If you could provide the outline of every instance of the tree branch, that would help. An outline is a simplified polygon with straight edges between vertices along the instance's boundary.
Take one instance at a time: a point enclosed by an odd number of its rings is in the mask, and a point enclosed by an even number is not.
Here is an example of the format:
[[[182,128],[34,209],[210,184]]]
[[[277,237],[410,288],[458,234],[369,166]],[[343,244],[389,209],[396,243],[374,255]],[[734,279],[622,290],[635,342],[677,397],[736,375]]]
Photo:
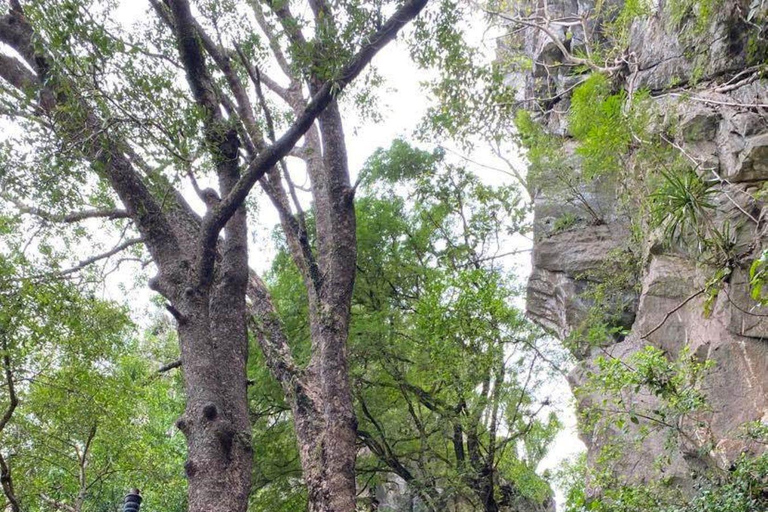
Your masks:
[[[36,87],[40,98],[39,103],[44,113],[52,113],[58,104],[75,103],[83,114],[75,119],[65,113],[74,109],[74,105],[58,110],[55,118],[61,133],[72,138],[77,144],[84,157],[98,169],[99,174],[108,180],[135,222],[156,262],[171,264],[178,261],[179,249],[185,239],[178,237],[168,221],[166,210],[155,199],[122,150],[128,146],[124,141],[111,137],[107,132],[105,124],[87,104],[69,95],[68,81],[65,76],[51,76],[47,55],[37,53],[33,40],[34,31],[20,10],[14,10],[0,18],[0,40],[15,49],[36,72]],[[0,66],[0,75],[8,72],[5,67]]]
[[[649,331],[639,337],[642,339],[646,339],[663,326],[670,317],[676,312],[683,308],[686,304],[706,291],[706,288],[702,288],[689,296],[676,306],[672,309],[666,313],[662,320],[654,327]]]
[[[15,198],[0,192],[0,198],[15,205],[20,213],[32,215],[49,222],[58,223],[74,223],[93,218],[105,218],[109,220],[115,220],[129,217],[128,212],[122,209],[102,209],[86,210],[64,214],[55,214],[36,207],[30,206]]]
[[[12,417],[15,410],[18,406],[19,402],[18,397],[16,393],[11,364],[6,331],[4,327],[0,326],[0,337],[2,340],[2,349],[3,351],[2,360],[5,377],[7,384],[9,399],[9,404],[0,420],[0,434],[2,433]],[[12,512],[20,512],[20,504],[18,498],[15,493],[12,477],[7,463],[0,452],[0,484],[6,497],[10,503]]]
[[[624,68],[624,63],[611,66],[600,66],[591,60],[574,56],[565,46],[559,38],[546,24],[538,23],[529,18],[513,17],[501,12],[483,9],[488,14],[498,16],[505,20],[525,26],[536,29],[546,34],[551,41],[557,46],[566,61],[573,65],[585,65],[593,71],[601,73],[614,73]],[[550,20],[544,19],[544,22],[548,24]]]
[[[292,256],[301,272],[311,301],[315,292],[319,290],[320,284],[320,275],[310,242],[306,221],[284,160],[280,160],[279,167],[284,176],[289,188],[291,198],[296,209],[296,216],[291,212],[290,205],[279,175],[275,173],[274,169],[266,176],[259,181],[278,212]],[[246,68],[254,85],[259,104],[265,119],[269,139],[273,144],[276,139],[274,122],[261,86],[261,80],[262,76],[259,69],[246,64]],[[247,62],[240,48],[235,47],[243,62]]]
[[[409,0],[384,24],[382,28],[370,37],[369,41],[344,68],[337,79],[326,82],[313,97],[302,114],[283,136],[249,163],[246,172],[229,193],[216,208],[208,212],[204,218],[202,229],[203,255],[212,253],[211,248],[215,246],[219,232],[243,202],[257,181],[286,155],[310,127],[318,116],[344,88],[356,78],[384,46],[394,38],[399,30],[419,14],[426,4],[428,0]],[[202,265],[200,271],[201,275],[211,271],[214,260],[210,257],[201,258]]]
[[[54,499],[45,494],[40,494],[40,498],[51,506],[56,510],[63,510],[67,512],[79,512],[75,508],[70,505]]]
[[[256,0],[250,0],[249,2],[254,13],[257,23],[269,42],[270,48],[280,68],[292,83],[296,83],[293,70],[288,62],[284,53],[280,47],[279,43],[279,39],[277,35],[266,19],[262,10],[260,1]],[[279,89],[286,90],[278,86]],[[276,93],[280,94],[276,89]],[[269,85],[267,87],[273,88]]]
[[[181,359],[179,359],[172,362],[166,364],[160,367],[157,371],[159,373],[164,373],[176,368],[180,368],[182,366],[182,362]]]
[[[214,82],[206,66],[205,58],[199,41],[206,38],[193,18],[188,0],[169,0],[178,49],[195,102],[202,108],[204,135],[215,165],[221,196],[230,196],[234,187],[240,183],[239,149],[242,142],[235,126],[224,119],[215,92]],[[222,272],[229,274],[228,285],[245,291],[248,277],[247,258],[247,228],[245,211],[240,200],[229,209],[225,218],[221,218],[215,230],[207,230],[205,220],[197,249],[197,286],[208,286],[213,278],[213,271],[217,254],[216,246],[220,231],[226,227],[226,235],[221,253]],[[241,122],[249,129],[256,130],[249,101],[240,83],[231,70],[228,57],[221,55],[217,47],[209,40],[209,51],[228,77],[239,101],[246,102],[237,107]],[[211,204],[205,218],[219,209]]]
[[[0,336],[2,336],[2,344],[3,354],[2,356],[3,368],[8,389],[9,400],[9,404],[2,417],[0,417],[0,434],[5,429],[19,403],[18,397],[16,393],[12,370],[8,345],[4,328],[0,332]]]
[[[11,512],[21,512],[20,503],[15,493],[15,492],[9,466],[0,452],[0,483],[2,487],[4,495],[5,495],[9,502]]]
[[[27,91],[36,86],[37,80],[35,74],[17,59],[11,56],[0,53],[0,76],[17,89],[21,91]]]
[[[279,317],[264,283],[255,272],[251,271],[249,279],[247,295],[250,300],[249,311],[250,315],[249,326],[251,331],[256,335],[267,364],[273,375],[281,384],[284,388],[292,386],[292,381],[298,376],[299,370],[293,359],[288,341],[283,331]]]
[[[77,265],[55,273],[56,276],[60,277],[77,272],[92,264],[110,257],[132,246],[143,242],[143,238],[131,238],[122,243],[119,244],[109,251],[96,255],[81,261]]]

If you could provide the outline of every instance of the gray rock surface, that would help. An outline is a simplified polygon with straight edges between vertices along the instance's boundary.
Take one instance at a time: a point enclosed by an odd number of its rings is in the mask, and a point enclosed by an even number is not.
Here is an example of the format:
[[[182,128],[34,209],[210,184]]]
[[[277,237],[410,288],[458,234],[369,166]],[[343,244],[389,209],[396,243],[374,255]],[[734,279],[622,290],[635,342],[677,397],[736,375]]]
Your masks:
[[[673,428],[659,428],[642,419],[625,432],[615,428],[587,430],[582,424],[581,435],[588,447],[588,461],[595,465],[601,447],[619,437],[626,437],[625,450],[611,468],[629,481],[654,481],[660,478],[684,490],[692,488],[695,473],[714,467],[727,468],[743,453],[758,453],[765,448],[742,438],[742,425],[753,420],[768,423],[768,307],[759,306],[749,295],[749,263],[768,245],[763,188],[768,184],[768,80],[749,73],[750,28],[743,19],[749,1],[721,2],[705,29],[691,30],[696,18],[688,16],[676,27],[662,9],[666,2],[656,2],[656,12],[632,25],[627,51],[628,69],[618,75],[619,87],[625,90],[651,89],[658,112],[676,131],[667,135],[702,178],[714,184],[717,213],[712,222],[730,227],[734,242],[732,272],[726,279],[708,317],[704,315],[706,293],[702,291],[714,270],[697,262],[692,250],[665,247],[646,226],[642,264],[641,291],[635,300],[629,300],[628,335],[614,338],[613,343],[574,354],[581,360],[569,379],[574,390],[583,386],[598,357],[613,357],[626,361],[649,344],[663,350],[673,359],[686,346],[698,359],[715,361],[698,386],[709,402],[707,408],[684,418]],[[595,283],[589,272],[611,263],[610,253],[624,245],[631,231],[617,201],[626,193],[610,182],[582,185],[585,198],[606,213],[602,225],[596,225],[578,204],[563,200],[561,192],[541,187],[535,198],[533,270],[528,283],[527,313],[535,321],[561,339],[579,335],[579,328],[592,305],[583,292]],[[526,80],[526,98],[562,93],[573,80],[565,67],[546,74],[538,67]],[[540,31],[525,30],[519,47],[535,62],[551,62],[557,52]],[[554,111],[541,122],[552,134],[567,134],[567,117],[563,115],[569,104],[567,93],[554,104],[543,105]],[[548,8],[562,16],[578,16],[594,6],[590,2],[550,1]],[[656,397],[628,391],[624,399],[640,408],[653,409]],[[578,404],[582,411],[606,397],[581,393]],[[569,37],[574,47],[586,40],[583,31],[574,30]],[[559,231],[553,228],[564,215],[574,219],[567,229]],[[655,464],[662,455],[668,458],[666,465]],[[670,435],[676,448],[669,450]]]

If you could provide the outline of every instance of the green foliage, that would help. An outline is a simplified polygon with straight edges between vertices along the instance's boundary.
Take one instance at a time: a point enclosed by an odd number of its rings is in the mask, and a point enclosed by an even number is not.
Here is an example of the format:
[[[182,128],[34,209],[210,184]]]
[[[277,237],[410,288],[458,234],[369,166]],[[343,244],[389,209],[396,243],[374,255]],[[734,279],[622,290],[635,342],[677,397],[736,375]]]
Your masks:
[[[549,174],[566,167],[564,153],[562,149],[562,140],[546,131],[539,121],[534,119],[529,110],[519,109],[515,117],[515,129],[521,144],[526,150],[526,157],[529,163],[527,177],[529,188],[542,185],[549,180]]]
[[[651,1],[647,0],[627,0],[621,5],[621,9],[616,17],[608,26],[607,31],[616,42],[624,47],[628,46],[629,40],[629,32],[632,24],[635,20],[649,15],[652,11]]]
[[[536,371],[528,382],[532,351],[540,335],[515,306],[519,291],[496,255],[503,240],[527,230],[526,209],[515,188],[487,186],[469,171],[444,161],[442,153],[419,150],[402,141],[395,141],[389,149],[376,151],[366,164],[357,201],[358,272],[353,299],[349,355],[361,440],[369,450],[358,457],[358,473],[377,476],[361,478],[361,485],[374,486],[402,473],[392,461],[397,461],[408,469],[409,489],[434,508],[452,501],[477,505],[478,495],[473,483],[489,453],[477,451],[472,439],[484,446],[494,445],[495,493],[497,500],[504,500],[502,487],[541,504],[550,496],[549,486],[535,471],[561,424],[554,415],[541,414],[533,393],[540,377]],[[296,448],[291,442],[289,417],[268,374],[254,372],[260,365],[258,358],[248,374],[258,383],[251,388],[252,409],[270,430],[257,444],[265,445],[256,471],[263,486],[251,502],[257,510],[289,510],[277,502],[300,503],[304,497],[290,484],[297,475]],[[300,277],[284,251],[276,259],[268,282],[295,351],[305,354],[309,333],[296,308],[307,307],[300,295]],[[454,438],[456,429],[465,432],[458,446]],[[480,418],[497,417],[495,427]],[[459,446],[466,454],[462,459],[457,456]]]
[[[703,181],[695,171],[689,169],[678,173],[672,173],[661,170],[664,181],[657,191],[651,195],[651,213],[653,226],[663,227],[665,238],[670,242],[676,242],[692,236],[701,241],[705,236],[703,230],[708,223],[715,207],[711,200],[715,191],[712,187],[712,183]]]
[[[683,512],[749,512],[768,509],[768,455],[764,454],[755,458],[743,456],[737,461],[731,473],[719,481],[715,481],[705,485],[688,507],[677,509]],[[673,508],[671,512],[678,512]]]
[[[768,251],[764,250],[759,258],[755,259],[750,266],[749,281],[751,291],[751,295],[754,300],[764,304],[768,302],[768,298],[766,298],[764,293],[763,288],[768,280]]]
[[[564,490],[565,498],[565,512],[582,512],[588,510],[589,502],[587,492],[587,482],[588,468],[585,452],[573,458],[563,461],[555,474],[555,478],[560,488]]]
[[[595,3],[594,10],[589,17],[594,20],[598,20],[601,26],[600,37],[590,37],[589,43],[591,47],[588,52],[582,45],[575,46],[574,53],[581,58],[588,59],[597,64],[614,62],[625,56],[630,43],[630,33],[632,25],[636,20],[645,18],[653,13],[653,2],[649,0],[627,0],[620,2],[607,2],[602,0]],[[578,72],[590,71],[584,67],[577,68]],[[589,27],[588,22],[585,26]]]
[[[565,512],[636,512],[640,510],[656,510],[662,512],[753,512],[765,510],[768,505],[768,455],[764,454],[756,457],[741,456],[728,473],[717,471],[702,477],[691,492],[693,496],[686,496],[661,482],[649,482],[634,485],[619,482],[591,472],[583,465],[577,464],[567,470],[562,480],[566,485],[568,501]],[[588,480],[594,485],[602,485],[603,495],[589,499],[583,490],[584,480]]]
[[[571,213],[567,212],[556,219],[552,227],[552,232],[555,233],[565,231],[574,226],[578,221],[578,217]]]
[[[386,187],[396,183],[414,180],[418,179],[421,174],[426,173],[432,174],[443,158],[444,152],[438,149],[430,152],[416,148],[401,139],[395,139],[389,149],[378,148],[368,159],[362,171],[361,184],[373,188],[379,186]]]
[[[626,335],[630,326],[626,320],[632,318],[631,309],[640,290],[641,264],[640,258],[630,247],[614,249],[607,254],[605,260],[597,267],[580,275],[579,279],[586,283],[585,289],[579,294],[579,298],[590,306],[580,325],[563,341],[572,353],[581,354],[586,353],[591,347],[601,347],[612,343]]]
[[[596,224],[603,222],[602,214],[588,191],[614,181],[619,188],[628,177],[625,169],[630,165],[633,149],[644,140],[653,111],[646,92],[637,90],[631,100],[622,92],[613,94],[610,80],[601,74],[594,74],[585,79],[574,90],[568,115],[568,130],[578,142],[574,151],[565,143],[567,139],[550,133],[527,110],[518,110],[515,121],[516,130],[529,162],[528,175],[529,187],[545,189],[549,197],[556,197],[577,207]],[[628,190],[627,198],[639,192],[636,187]],[[631,215],[637,212],[630,208]]]
[[[650,226],[661,228],[664,243],[669,247],[692,251],[694,256],[713,268],[712,276],[708,280],[705,288],[707,300],[704,305],[704,315],[708,316],[711,312],[720,290],[740,257],[741,248],[736,242],[737,230],[742,223],[738,223],[733,229],[730,220],[715,223],[717,208],[713,201],[717,189],[712,182],[705,181],[692,169],[685,165],[677,165],[658,171],[663,179],[660,185],[649,197]]]
[[[0,449],[9,466],[15,489],[24,510],[32,512],[55,509],[54,502],[88,511],[110,510],[120,503],[127,488],[136,487],[145,488],[146,510],[181,511],[185,509],[185,482],[178,469],[183,460],[184,442],[179,434],[169,435],[182,406],[179,380],[158,381],[154,364],[147,356],[167,345],[158,331],[140,342],[133,338],[132,326],[123,307],[98,299],[63,280],[34,280],[23,276],[30,270],[19,260],[0,255],[0,343],[10,363],[4,370],[0,398],[0,410],[5,411],[8,405],[7,369],[15,386],[20,402],[0,436]]]
[[[718,7],[718,0],[673,0],[666,4],[672,25],[680,29],[685,21],[690,20],[692,25],[693,34],[700,34],[708,28],[714,13]]]
[[[712,361],[700,362],[692,357],[688,348],[683,348],[675,360],[670,360],[664,351],[655,347],[648,345],[625,361],[617,358],[599,357],[596,361],[598,371],[591,376],[596,387],[614,395],[618,394],[625,389],[629,389],[636,394],[642,390],[646,391],[660,399],[663,405],[653,412],[665,422],[668,416],[689,414],[706,406],[705,396],[697,386],[703,374],[714,365]],[[637,422],[635,414],[633,421]]]
[[[505,139],[511,128],[515,103],[515,90],[505,82],[506,74],[503,66],[486,58],[481,48],[470,43],[464,27],[472,22],[470,5],[454,0],[442,0],[432,5],[428,5],[424,14],[414,22],[415,32],[409,42],[412,56],[419,65],[436,72],[437,77],[428,83],[430,91],[435,99],[435,105],[430,107],[420,130],[422,137],[439,139],[452,138],[465,145],[474,137],[497,143]]]
[[[632,139],[631,135],[631,122],[623,112],[624,105],[627,100],[626,95],[623,91],[616,94],[612,94],[611,85],[608,78],[601,74],[594,74],[573,91],[571,108],[569,112],[569,130],[580,143],[576,153],[582,158],[582,170],[584,178],[588,180],[601,175],[620,172],[623,166],[623,157],[627,152]]]
[[[680,490],[669,486],[662,480],[651,486],[626,485],[626,475],[614,473],[614,464],[632,450],[640,449],[647,436],[658,431],[667,433],[667,450],[672,450],[681,439],[689,435],[681,426],[687,420],[704,427],[696,418],[709,408],[704,391],[700,387],[701,378],[713,367],[713,361],[700,361],[685,347],[674,357],[669,357],[666,352],[653,346],[648,345],[625,358],[613,357],[607,353],[596,358],[594,367],[587,372],[587,382],[576,393],[584,398],[600,396],[600,400],[589,399],[589,405],[582,413],[582,428],[588,429],[605,439],[589,468],[580,467],[579,471],[586,475],[591,489],[599,489],[599,497],[588,499],[580,486],[571,491],[574,501],[568,510],[577,511],[629,512],[644,504],[651,504],[659,510],[665,510],[662,505],[673,503],[680,497]],[[669,462],[662,456],[656,463],[662,468]]]
[[[589,466],[580,461],[565,465],[557,477],[566,489],[568,512],[631,512],[650,509],[666,512],[734,512],[763,510],[768,504],[768,456],[741,456],[727,472],[714,469],[699,474],[690,495],[662,480],[640,484],[627,482],[624,476],[616,475],[610,468],[611,461],[632,449],[630,432],[634,431],[642,438],[654,430],[654,425],[661,425],[672,434],[686,436],[679,428],[682,417],[696,418],[698,413],[708,409],[706,398],[697,384],[705,373],[712,369],[712,361],[698,362],[686,348],[673,360],[656,347],[647,347],[624,360],[605,357],[597,359],[597,370],[589,376],[590,382],[582,392],[596,392],[612,398],[590,407],[588,428],[602,427],[622,431],[623,442],[613,435],[614,441],[602,447],[596,462]],[[759,443],[766,443],[766,425],[759,421],[744,425],[745,437]],[[639,393],[653,395],[657,400],[653,407],[642,407],[630,397]],[[598,493],[588,497],[585,488],[585,482]],[[660,459],[662,468],[667,462]]]
[[[468,461],[456,458],[456,446],[446,442],[459,427],[470,440],[477,436],[482,444],[504,442],[501,432],[477,422],[481,415],[503,410],[508,433],[528,431],[521,439],[523,457],[511,449],[498,451],[497,477],[531,499],[543,502],[550,490],[535,473],[535,467],[559,427],[556,418],[530,417],[531,393],[515,377],[524,368],[526,346],[535,342],[536,333],[512,305],[515,290],[493,256],[498,239],[524,231],[524,211],[518,195],[512,189],[488,187],[464,169],[424,160],[421,171],[403,176],[397,184],[408,187],[406,202],[394,186],[358,201],[359,273],[355,293],[351,352],[360,366],[354,370],[361,428],[384,445],[388,442],[398,460],[423,460],[413,470],[416,488],[440,489],[443,496],[454,494],[474,502],[470,475],[480,470]],[[511,349],[520,354],[518,362],[504,363],[505,353]],[[383,459],[361,460],[365,466],[382,467]],[[368,164],[380,169],[382,159],[377,155]],[[397,143],[391,149],[396,155],[401,149]],[[465,450],[472,451],[468,440]]]

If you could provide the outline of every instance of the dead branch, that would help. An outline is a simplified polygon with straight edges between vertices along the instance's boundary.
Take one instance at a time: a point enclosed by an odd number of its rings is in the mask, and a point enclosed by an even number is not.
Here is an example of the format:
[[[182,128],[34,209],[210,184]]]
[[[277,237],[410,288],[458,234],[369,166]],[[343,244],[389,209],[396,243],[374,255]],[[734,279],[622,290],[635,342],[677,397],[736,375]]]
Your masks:
[[[688,303],[692,300],[705,292],[707,288],[702,288],[685,299],[671,310],[667,312],[659,324],[643,335],[641,335],[641,339],[646,339],[655,332],[662,327],[671,316],[682,308]]]

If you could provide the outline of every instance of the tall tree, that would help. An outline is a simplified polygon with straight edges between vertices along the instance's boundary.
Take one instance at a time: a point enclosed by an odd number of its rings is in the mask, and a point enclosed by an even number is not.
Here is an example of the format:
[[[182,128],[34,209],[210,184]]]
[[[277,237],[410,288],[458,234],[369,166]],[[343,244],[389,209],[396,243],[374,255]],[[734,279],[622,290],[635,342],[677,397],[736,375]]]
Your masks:
[[[245,511],[250,490],[253,452],[246,394],[249,314],[266,363],[283,388],[293,415],[310,510],[348,512],[355,510],[355,418],[348,378],[346,347],[356,257],[354,195],[348,169],[346,144],[337,97],[367,67],[374,55],[426,6],[426,0],[373,4],[310,0],[306,9],[285,1],[248,2],[200,2],[193,8],[187,0],[151,0],[150,28],[145,33],[129,32],[117,21],[114,3],[82,0],[10,0],[0,20],[0,41],[12,50],[0,54],[3,114],[15,121],[19,136],[4,148],[3,198],[23,211],[51,222],[79,222],[91,218],[121,219],[122,233],[138,232],[105,253],[82,261],[80,267],[141,242],[158,272],[148,285],[164,298],[177,323],[187,406],[177,425],[187,438],[188,503],[190,511]],[[248,225],[246,200],[257,182],[276,207],[291,254],[303,277],[311,336],[311,355],[306,366],[295,363],[263,282],[248,268]],[[315,246],[311,246],[301,204],[283,159],[290,154],[305,161],[315,213]],[[181,181],[185,179],[206,207],[199,214],[184,197]],[[280,76],[268,76],[269,63]]]
[[[360,207],[377,214],[361,217],[359,275],[353,307],[353,355],[358,366],[352,376],[359,408],[361,441],[376,458],[361,465],[364,472],[387,470],[405,480],[429,510],[441,510],[451,503],[474,510],[496,512],[504,507],[547,510],[552,501],[548,486],[535,471],[559,425],[556,416],[547,410],[548,402],[535,396],[548,361],[540,359],[542,335],[516,308],[516,287],[506,268],[512,238],[526,231],[525,206],[515,188],[487,186],[464,168],[441,162],[440,154],[432,155],[397,144],[372,158],[371,173],[385,175],[375,181],[400,183],[411,191],[405,196],[380,186],[375,194],[360,200]]]
[[[541,334],[515,307],[517,288],[509,273],[510,241],[527,231],[526,207],[515,187],[487,185],[466,169],[446,162],[441,151],[425,152],[398,140],[389,149],[376,151],[364,169],[357,209],[358,272],[352,301],[350,367],[359,426],[358,476],[360,493],[369,498],[372,509],[381,486],[398,480],[405,483],[400,505],[405,509],[418,503],[419,510],[465,509],[495,511],[510,507],[546,511],[551,505],[551,490],[535,471],[560,423],[535,393],[548,367]],[[259,377],[252,393],[255,414],[272,428],[262,441],[280,456],[258,465],[258,480],[265,499],[284,490],[293,473],[290,454],[283,451],[285,414],[269,382]],[[307,304],[301,299],[300,277],[284,243],[267,280],[296,354],[306,354],[310,336],[304,317]]]

